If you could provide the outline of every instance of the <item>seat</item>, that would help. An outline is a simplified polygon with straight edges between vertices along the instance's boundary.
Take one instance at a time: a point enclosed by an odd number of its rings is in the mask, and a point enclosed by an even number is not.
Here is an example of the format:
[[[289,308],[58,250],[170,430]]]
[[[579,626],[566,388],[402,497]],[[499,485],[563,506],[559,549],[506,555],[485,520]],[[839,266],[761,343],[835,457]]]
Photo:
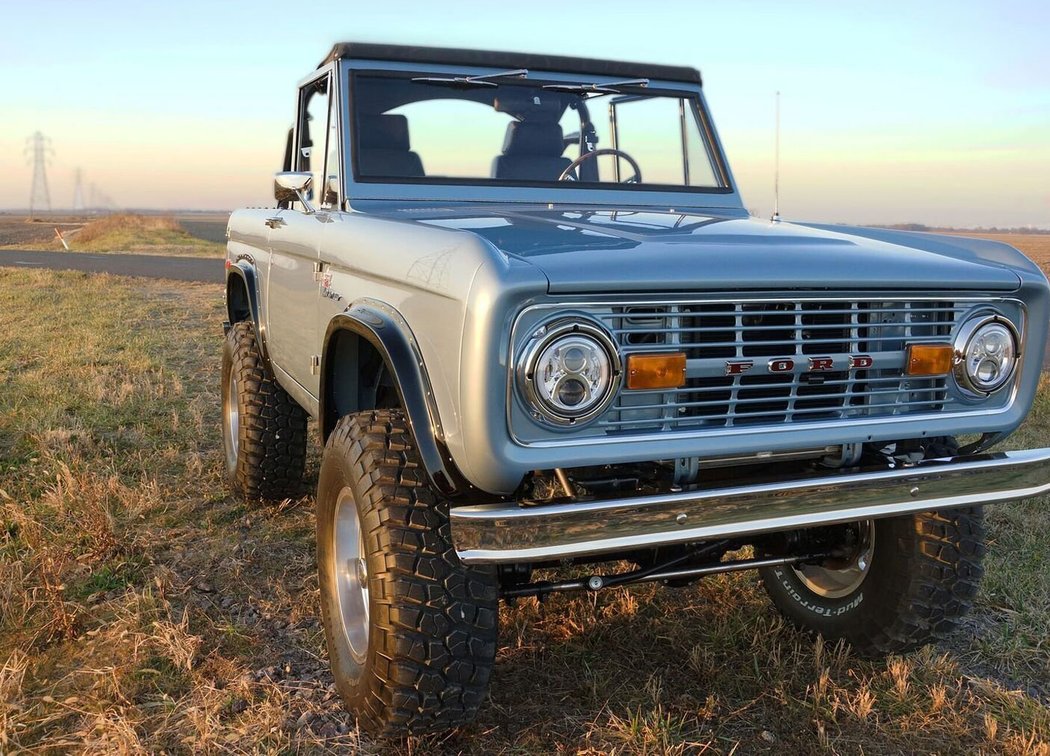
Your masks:
[[[572,161],[561,156],[564,149],[562,129],[558,123],[551,121],[512,121],[508,126],[501,155],[493,159],[492,178],[499,179],[545,181],[555,181]]]
[[[411,151],[407,118],[403,115],[377,114],[359,114],[358,119],[358,172],[365,176],[413,178],[426,176],[419,155]]]

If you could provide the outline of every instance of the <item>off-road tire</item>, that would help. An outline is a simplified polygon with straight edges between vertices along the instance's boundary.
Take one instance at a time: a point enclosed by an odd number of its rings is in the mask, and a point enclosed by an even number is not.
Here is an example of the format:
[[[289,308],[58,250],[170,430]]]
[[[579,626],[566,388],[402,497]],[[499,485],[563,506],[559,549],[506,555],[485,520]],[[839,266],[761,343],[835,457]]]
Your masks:
[[[278,383],[263,359],[252,323],[244,321],[233,324],[226,337],[222,363],[222,382],[224,437],[227,455],[227,478],[232,490],[247,498],[277,500],[301,494],[307,447],[307,414]],[[236,431],[231,430],[225,403],[235,400],[229,395],[232,378],[236,378],[237,426]],[[231,452],[229,437],[234,431],[237,437],[236,449]]]
[[[461,563],[452,547],[446,502],[435,494],[419,461],[409,427],[401,410],[376,410],[342,417],[327,441],[319,476],[317,500],[317,549],[322,612],[332,672],[345,704],[365,731],[379,738],[440,732],[471,722],[486,693],[497,645],[498,586],[495,568],[487,566],[468,567]],[[349,488],[357,511],[367,573],[368,637],[362,661],[355,660],[343,629],[335,570],[336,501]]]
[[[971,608],[982,574],[982,561],[985,551],[985,532],[981,507],[914,514],[875,521],[874,550],[866,577],[850,594],[837,598],[827,598],[811,590],[788,565],[760,569],[764,587],[781,613],[800,628],[817,633],[829,640],[845,639],[859,655],[873,657],[908,651],[951,634],[961,617]]]

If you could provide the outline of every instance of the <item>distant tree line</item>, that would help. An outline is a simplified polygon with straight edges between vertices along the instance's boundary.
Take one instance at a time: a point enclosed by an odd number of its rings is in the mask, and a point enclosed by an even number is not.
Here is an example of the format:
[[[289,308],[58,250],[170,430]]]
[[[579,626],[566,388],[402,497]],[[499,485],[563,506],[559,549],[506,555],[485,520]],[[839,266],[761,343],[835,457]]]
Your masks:
[[[963,228],[945,227],[933,227],[918,223],[903,223],[898,224],[875,226],[888,229],[925,232],[964,232],[994,234],[1050,234],[1050,229],[1029,226],[1019,227],[982,227]]]

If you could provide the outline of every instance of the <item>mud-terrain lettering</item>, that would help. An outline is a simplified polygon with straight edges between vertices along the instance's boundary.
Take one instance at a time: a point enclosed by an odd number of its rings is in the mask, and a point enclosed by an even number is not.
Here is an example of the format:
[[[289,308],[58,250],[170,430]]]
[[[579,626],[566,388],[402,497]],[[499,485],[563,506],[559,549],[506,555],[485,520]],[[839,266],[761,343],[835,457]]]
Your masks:
[[[787,578],[784,570],[776,569],[774,573],[784,588],[799,605],[815,614],[822,616],[841,616],[853,610],[863,602],[863,593],[858,594],[851,602],[839,607],[830,607],[814,604],[803,598]]]

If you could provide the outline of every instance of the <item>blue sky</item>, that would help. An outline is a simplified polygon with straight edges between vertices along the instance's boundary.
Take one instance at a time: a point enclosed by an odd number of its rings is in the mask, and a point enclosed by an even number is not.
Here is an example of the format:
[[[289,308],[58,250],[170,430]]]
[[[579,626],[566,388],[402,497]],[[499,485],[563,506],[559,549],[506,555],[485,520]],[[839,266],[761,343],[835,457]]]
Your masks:
[[[23,153],[26,137],[38,128],[51,137],[55,153],[48,169],[54,205],[71,205],[75,167],[121,206],[226,208],[269,201],[270,174],[278,168],[297,81],[312,69],[335,41],[343,39],[533,51],[692,65],[702,69],[708,101],[747,205],[764,216],[772,207],[774,90],[782,91],[781,213],[788,218],[869,223],[913,221],[948,225],[1050,225],[1050,2],[1009,1],[997,3],[687,2],[469,2],[309,3],[226,2],[134,3],[0,0],[0,102],[5,121],[0,140],[0,208],[27,205],[31,172]]]

